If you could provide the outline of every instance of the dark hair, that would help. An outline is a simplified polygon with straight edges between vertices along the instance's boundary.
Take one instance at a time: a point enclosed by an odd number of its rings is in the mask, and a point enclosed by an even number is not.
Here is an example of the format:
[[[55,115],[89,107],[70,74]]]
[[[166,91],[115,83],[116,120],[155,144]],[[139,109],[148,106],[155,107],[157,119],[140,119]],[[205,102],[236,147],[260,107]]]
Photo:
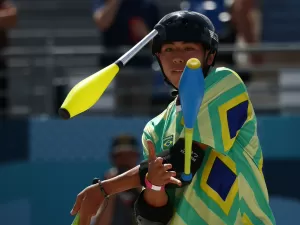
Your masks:
[[[122,151],[127,151],[127,149],[130,149],[130,151],[135,151],[133,152],[139,153],[138,148],[138,143],[135,137],[130,135],[120,135],[116,137],[115,137],[112,142],[111,149],[111,154],[114,155]]]

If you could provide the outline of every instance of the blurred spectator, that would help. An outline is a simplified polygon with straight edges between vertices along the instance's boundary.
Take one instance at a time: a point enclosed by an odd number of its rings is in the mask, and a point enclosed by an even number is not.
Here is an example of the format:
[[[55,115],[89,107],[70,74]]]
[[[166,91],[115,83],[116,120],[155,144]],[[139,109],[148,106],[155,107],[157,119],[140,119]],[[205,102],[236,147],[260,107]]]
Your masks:
[[[153,28],[160,18],[158,8],[153,0],[94,0],[93,17],[95,22],[100,31],[101,43],[108,53],[99,56],[99,67],[102,68],[109,65],[118,59],[121,55],[120,53],[112,54],[117,49],[123,47],[132,47],[148,34]],[[124,75],[116,77],[117,103],[118,108],[117,112],[121,115],[127,114],[131,111],[135,111],[136,114],[143,114],[148,113],[149,109],[146,107],[149,105],[152,79],[151,74],[149,75],[135,72],[129,76],[124,76]],[[127,69],[131,66],[142,68],[150,71],[152,65],[153,59],[150,53],[145,56],[139,53],[130,60],[127,64]]]
[[[204,14],[209,17],[212,21],[214,25],[219,36],[220,44],[229,44],[234,45],[238,42],[238,37],[241,37],[244,42],[252,44],[258,41],[255,34],[254,19],[251,15],[251,13],[254,8],[254,4],[249,3],[256,0],[234,0],[230,1],[226,0],[187,0],[181,2],[181,8],[184,9],[196,11]],[[236,66],[237,64],[233,52],[229,53],[219,53],[217,57],[218,59],[218,66],[225,65]],[[241,72],[237,70],[237,71],[243,80],[246,84],[250,82],[250,74],[245,72]],[[251,63],[259,63],[261,60],[258,54],[254,55],[251,55]]]
[[[101,206],[98,213],[95,217],[93,225],[131,225],[136,224],[134,220],[133,213],[133,205],[141,190],[139,189],[133,189],[113,196],[109,199],[108,204],[104,211],[101,214]],[[140,153],[138,143],[136,139],[132,136],[123,135],[125,136],[119,136],[114,139],[112,143],[110,158],[112,163],[113,167],[106,172],[104,176],[104,179],[112,178],[136,166],[139,161]]]
[[[101,32],[101,44],[109,51],[113,51],[119,47],[131,47],[134,45],[149,33],[158,21],[159,15],[157,6],[150,0],[94,0],[94,20]],[[130,65],[147,67],[151,66],[151,58],[147,57],[136,56],[127,64]],[[122,55],[117,54],[113,56],[105,54],[100,57],[100,65],[101,67],[109,65]]]
[[[234,0],[233,2],[232,11],[232,15],[235,26],[237,30],[238,35],[242,38],[245,43],[250,44],[254,44],[259,42],[259,39],[257,34],[256,27],[255,17],[253,13],[257,8],[258,10],[258,4],[257,0]],[[250,62],[253,64],[258,64],[262,63],[262,55],[260,54],[250,54]]]
[[[8,87],[7,68],[7,63],[5,58],[2,54],[3,51],[8,45],[7,31],[16,25],[17,17],[17,11],[15,6],[11,1],[7,0],[0,0],[0,117],[4,117],[7,115],[8,107],[8,95],[7,91]]]

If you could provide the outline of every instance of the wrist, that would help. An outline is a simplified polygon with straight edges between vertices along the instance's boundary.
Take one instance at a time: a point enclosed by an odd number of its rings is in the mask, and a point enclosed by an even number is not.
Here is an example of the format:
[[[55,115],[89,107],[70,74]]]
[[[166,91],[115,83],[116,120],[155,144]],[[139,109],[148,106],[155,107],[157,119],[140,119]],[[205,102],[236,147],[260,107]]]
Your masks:
[[[148,173],[146,173],[145,180],[146,189],[150,189],[154,191],[164,191],[164,185],[160,186],[159,185],[155,185],[151,182],[149,181],[148,177]]]
[[[112,195],[113,193],[113,191],[112,191],[110,183],[109,184],[108,180],[104,180],[102,181],[101,181],[103,189],[107,195]]]
[[[103,180],[102,183],[104,189],[108,195],[112,195],[128,190],[139,187],[141,186],[140,182],[139,171],[139,167],[137,166],[124,173],[109,179]]]
[[[93,184],[97,184],[97,185],[100,190],[102,196],[106,199],[108,199],[110,196],[106,190],[103,185],[103,182],[99,179],[95,178],[93,181]]]

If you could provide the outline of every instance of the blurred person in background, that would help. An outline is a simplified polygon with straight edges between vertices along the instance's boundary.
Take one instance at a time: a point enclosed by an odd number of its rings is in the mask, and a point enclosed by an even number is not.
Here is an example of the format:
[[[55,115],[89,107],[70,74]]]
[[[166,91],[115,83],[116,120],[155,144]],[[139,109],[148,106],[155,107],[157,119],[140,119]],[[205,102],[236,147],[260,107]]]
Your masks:
[[[11,1],[7,0],[0,0],[0,117],[6,117],[8,113],[8,86],[7,67],[7,63],[5,58],[2,53],[3,53],[4,49],[8,46],[8,42],[7,31],[12,28],[15,27],[17,20],[17,11],[16,7]]]
[[[238,34],[243,40],[246,44],[256,44],[260,42],[259,38],[258,25],[258,15],[257,13],[259,9],[258,2],[255,0],[233,0],[232,10],[232,17]],[[263,60],[262,55],[260,54],[249,54],[250,62],[255,65],[256,64],[261,64]]]
[[[112,196],[109,200],[106,209],[102,211],[101,206],[97,214],[94,218],[92,224],[95,225],[132,225],[136,224],[133,215],[133,205],[142,189],[132,189],[125,192]],[[108,170],[104,175],[104,179],[109,179],[114,177],[136,166],[139,161],[140,156],[138,143],[135,137],[127,135],[120,135],[115,138],[112,143],[110,157],[113,167]]]
[[[93,0],[93,17],[96,25],[100,31],[101,43],[108,53],[99,56],[99,67],[103,68],[109,65],[118,59],[123,54],[119,53],[113,53],[119,48],[125,47],[129,48],[133,46],[137,43],[149,33],[151,28],[158,22],[160,16],[158,8],[154,1],[148,0]],[[151,86],[151,76],[144,76],[144,74],[135,73],[129,76],[118,76],[116,79],[117,101],[118,109],[117,111],[120,115],[129,114],[131,110],[138,114],[142,113],[143,114],[148,113],[149,109],[147,109],[150,104]],[[137,67],[151,71],[151,67],[153,60],[152,56],[147,54],[147,55],[138,54],[128,62],[127,67]]]
[[[254,0],[187,0],[181,2],[181,9],[184,9],[199,12],[209,17],[212,21],[216,28],[216,32],[219,36],[219,40],[220,44],[224,44],[235,45],[240,37],[242,41],[247,44],[253,44],[259,42],[255,30],[255,19],[252,14],[253,10],[255,9]],[[238,62],[235,58],[233,51],[229,53],[219,53],[218,58],[218,66],[237,66]],[[237,71],[246,85],[251,81],[251,75],[247,72],[241,71]],[[253,64],[257,64],[261,62],[261,57],[257,54],[250,54],[250,58],[249,62]]]
[[[159,16],[158,8],[152,1],[146,0],[94,0],[93,17],[95,22],[101,33],[101,44],[109,51],[114,51],[120,47],[131,47],[134,45],[147,35],[150,31],[149,27],[153,27],[158,22]],[[108,54],[101,55],[99,59],[100,63],[99,62],[100,67],[106,66],[112,63],[120,57],[119,53],[114,55]],[[136,66],[149,67],[149,57],[136,56],[126,65],[132,65]]]

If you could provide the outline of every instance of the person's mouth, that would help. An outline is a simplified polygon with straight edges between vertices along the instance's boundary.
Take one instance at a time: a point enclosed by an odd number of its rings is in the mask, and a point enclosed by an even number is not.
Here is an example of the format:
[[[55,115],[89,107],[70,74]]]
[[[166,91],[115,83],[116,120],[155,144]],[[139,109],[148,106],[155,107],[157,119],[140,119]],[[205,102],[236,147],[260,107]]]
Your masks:
[[[182,73],[183,71],[183,69],[175,69],[171,71],[174,73]]]

